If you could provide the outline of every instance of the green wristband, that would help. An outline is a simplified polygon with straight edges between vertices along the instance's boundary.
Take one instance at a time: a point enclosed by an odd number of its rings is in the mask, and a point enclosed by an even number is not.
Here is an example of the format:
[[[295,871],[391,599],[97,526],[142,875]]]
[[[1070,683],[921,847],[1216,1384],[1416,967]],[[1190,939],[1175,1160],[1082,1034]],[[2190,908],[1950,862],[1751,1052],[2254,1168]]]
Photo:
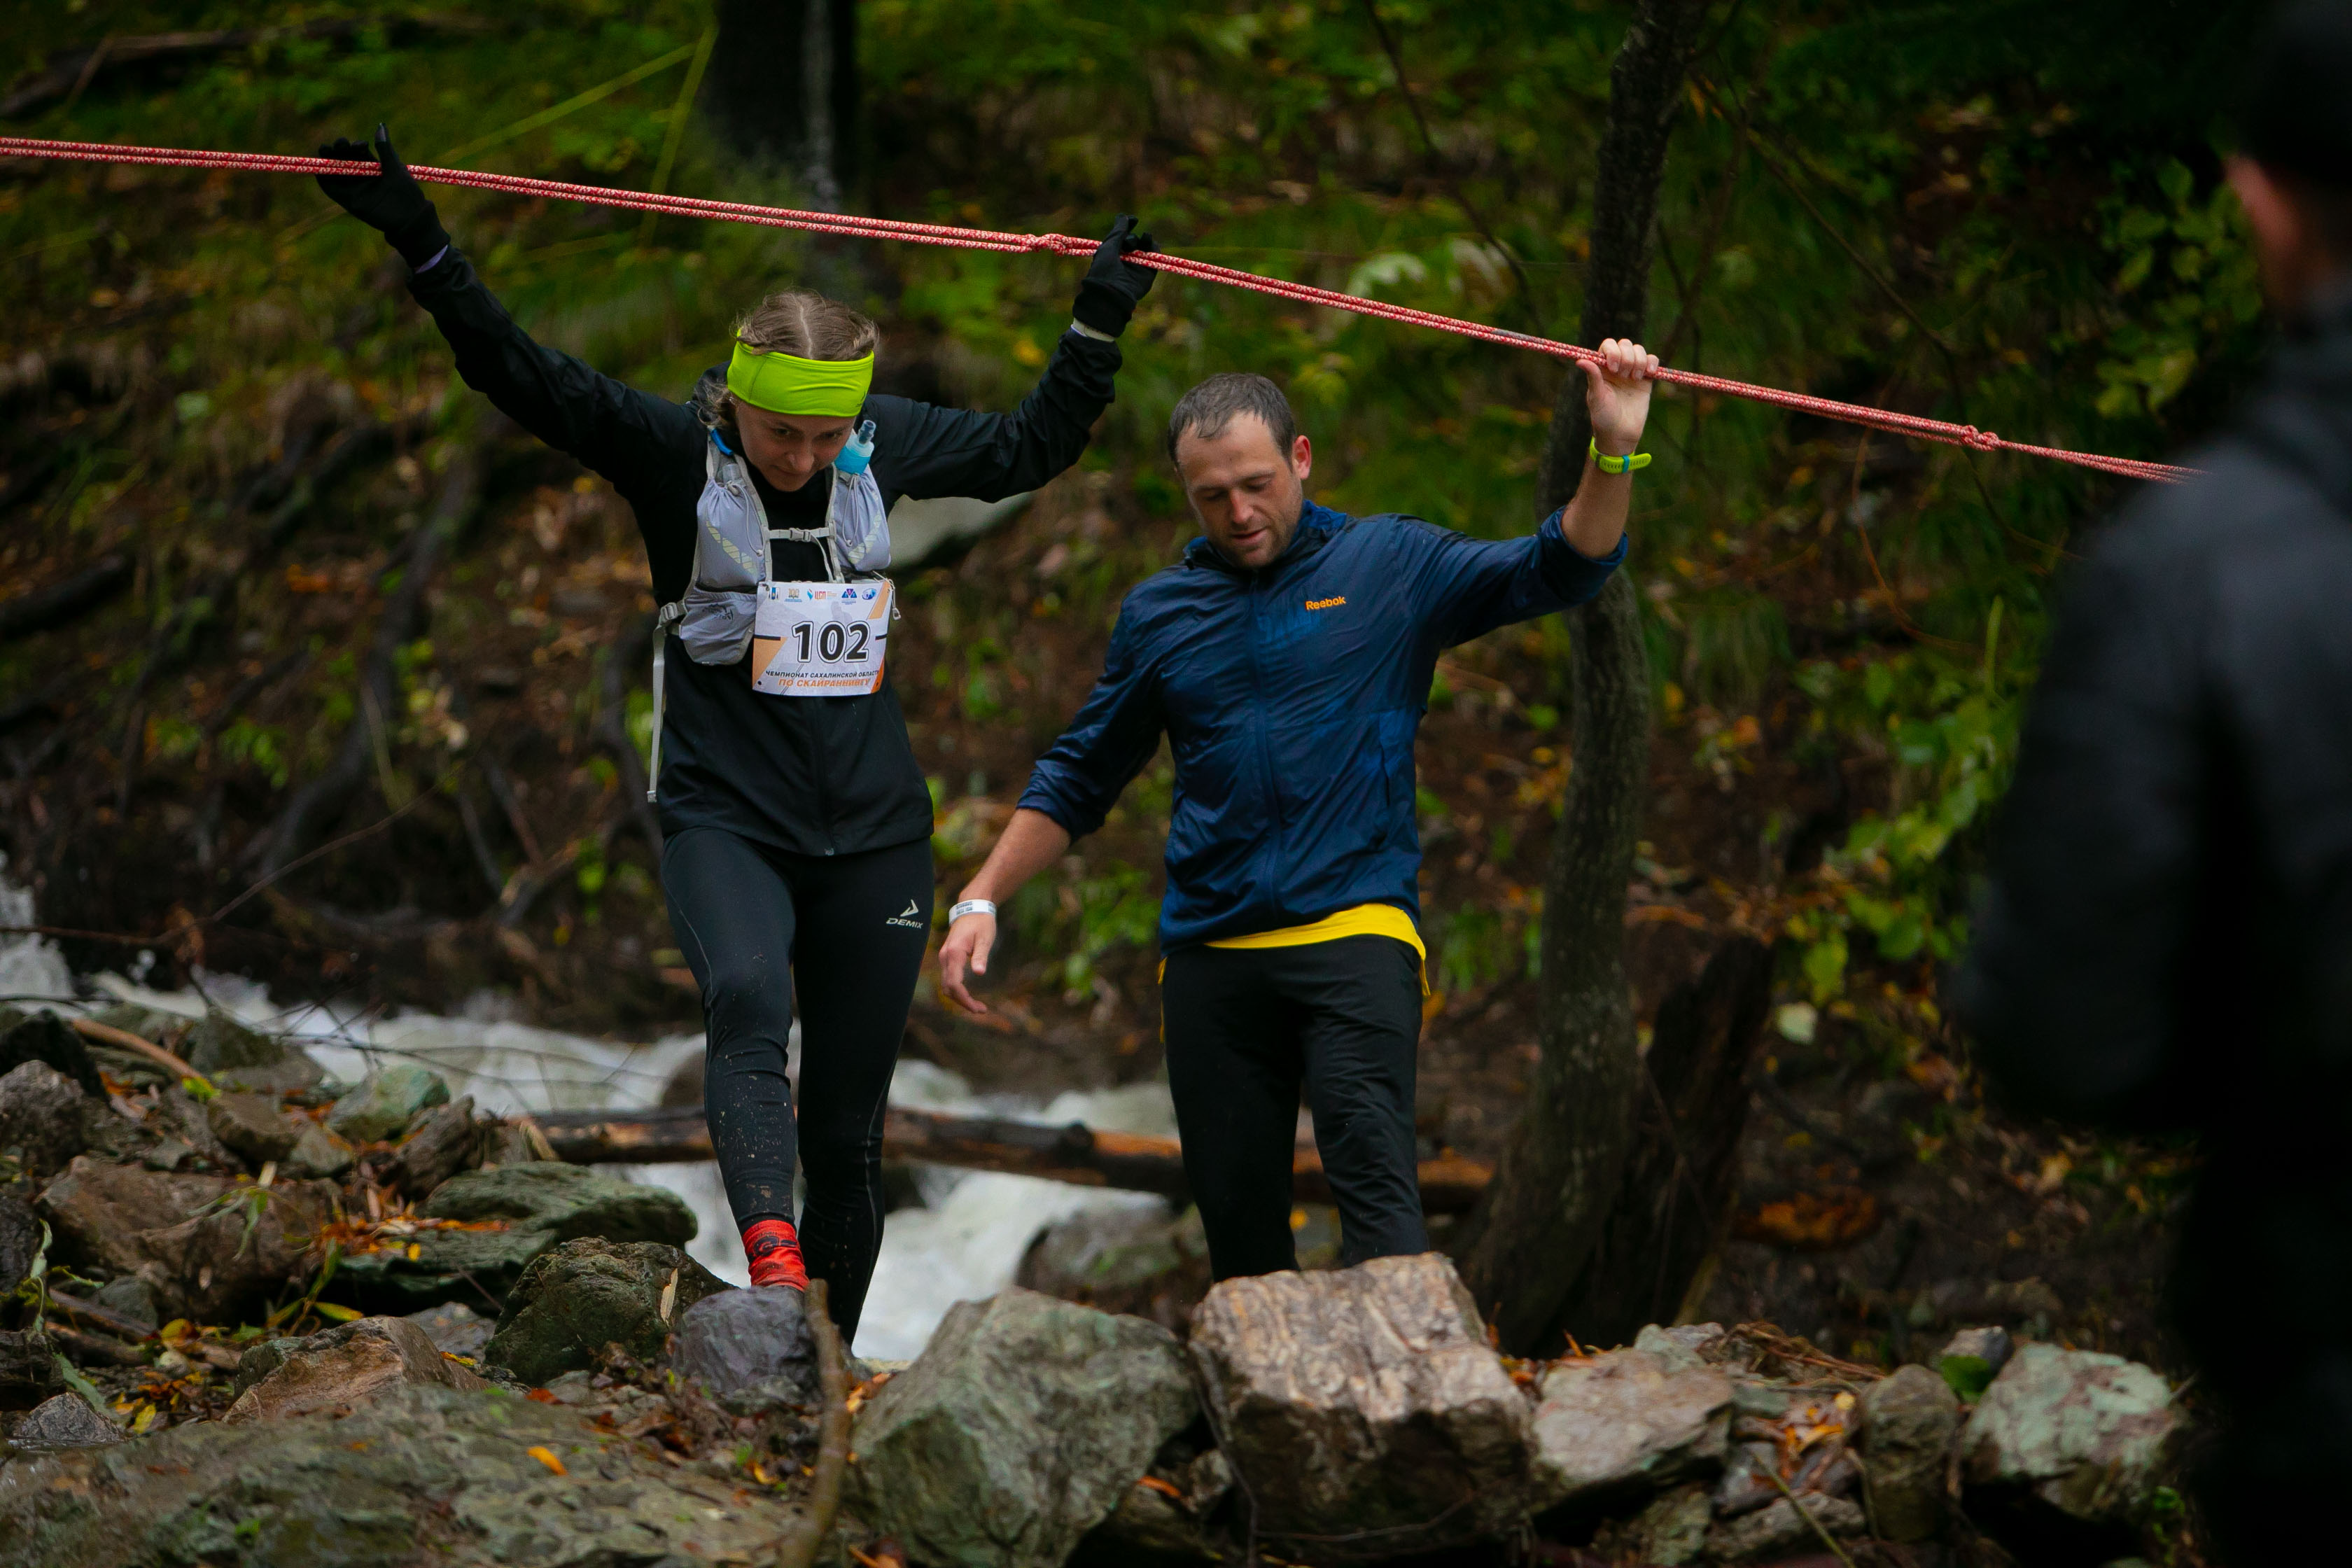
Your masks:
[[[1648,467],[1653,461],[1653,454],[1640,452],[1615,457],[1601,453],[1598,448],[1596,436],[1589,444],[1589,451],[1600,470],[1612,475],[1630,472]]]

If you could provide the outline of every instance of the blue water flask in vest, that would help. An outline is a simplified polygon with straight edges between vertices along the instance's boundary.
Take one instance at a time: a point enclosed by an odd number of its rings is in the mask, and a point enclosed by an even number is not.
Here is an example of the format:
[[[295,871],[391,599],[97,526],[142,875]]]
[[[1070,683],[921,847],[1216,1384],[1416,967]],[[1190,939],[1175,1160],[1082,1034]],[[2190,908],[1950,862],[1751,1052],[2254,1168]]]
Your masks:
[[[859,425],[835,460],[835,467],[845,475],[855,475],[865,472],[870,463],[875,446],[876,423],[869,418]]]

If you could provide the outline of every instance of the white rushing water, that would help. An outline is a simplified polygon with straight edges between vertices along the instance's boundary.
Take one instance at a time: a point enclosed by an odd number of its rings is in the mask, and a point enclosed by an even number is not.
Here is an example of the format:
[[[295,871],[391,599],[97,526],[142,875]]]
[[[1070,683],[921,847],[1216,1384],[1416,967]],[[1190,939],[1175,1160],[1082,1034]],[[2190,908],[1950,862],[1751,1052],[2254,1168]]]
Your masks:
[[[163,993],[110,972],[87,978],[100,1003],[119,1000],[194,1019],[215,1005],[256,1027],[295,1037],[334,1078],[355,1082],[374,1066],[406,1060],[428,1067],[488,1114],[651,1106],[675,1071],[704,1050],[700,1033],[675,1035],[644,1044],[618,1043],[537,1027],[506,1017],[499,998],[484,996],[455,1016],[409,1012],[384,1017],[328,1003],[277,1006],[264,987],[247,979],[198,972],[190,988]],[[948,1309],[958,1300],[984,1298],[1008,1286],[1028,1244],[1047,1226],[1082,1212],[1157,1205],[1159,1198],[1010,1175],[922,1166],[919,1182],[926,1206],[892,1212],[855,1349],[867,1358],[905,1359],[919,1353]],[[1098,1092],[1069,1091],[1047,1102],[975,1093],[960,1076],[926,1061],[902,1061],[891,1085],[891,1103],[916,1109],[1033,1120],[1055,1126],[1076,1121],[1102,1130],[1173,1135],[1173,1111],[1164,1085],[1150,1083]],[[725,1280],[748,1283],[744,1260],[715,1163],[618,1167],[617,1174],[669,1189],[689,1204],[699,1224],[688,1253]],[[0,938],[0,996],[71,998],[75,979],[54,946],[37,938]],[[0,925],[32,924],[32,896],[0,879]]]

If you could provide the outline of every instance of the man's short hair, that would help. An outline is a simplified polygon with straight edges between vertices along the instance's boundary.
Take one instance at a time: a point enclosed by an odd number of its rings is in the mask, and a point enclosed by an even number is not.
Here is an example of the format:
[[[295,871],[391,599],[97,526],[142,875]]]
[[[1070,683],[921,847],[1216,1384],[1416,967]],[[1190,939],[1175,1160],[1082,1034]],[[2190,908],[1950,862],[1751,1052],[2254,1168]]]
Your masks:
[[[1251,373],[1226,373],[1209,377],[1186,392],[1172,409],[1167,433],[1167,453],[1173,464],[1180,438],[1189,432],[1209,440],[1223,434],[1234,416],[1247,414],[1261,421],[1273,437],[1277,450],[1287,455],[1298,433],[1296,415],[1282,390],[1272,380]]]
[[[2240,83],[2237,123],[2242,151],[2273,174],[2284,177],[2303,199],[2324,244],[2338,257],[2352,260],[2352,0],[2304,0],[2283,10],[2253,39]]]

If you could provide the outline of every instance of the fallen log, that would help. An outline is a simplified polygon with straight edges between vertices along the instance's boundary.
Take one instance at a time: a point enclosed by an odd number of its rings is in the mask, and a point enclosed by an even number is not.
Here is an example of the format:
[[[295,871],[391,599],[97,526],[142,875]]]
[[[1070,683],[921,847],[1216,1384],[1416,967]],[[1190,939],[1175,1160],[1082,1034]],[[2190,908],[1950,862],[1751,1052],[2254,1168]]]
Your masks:
[[[1153,1193],[1180,1204],[1190,1200],[1177,1139],[1094,1130],[1076,1123],[1056,1127],[1000,1119],[956,1116],[893,1107],[884,1122],[884,1158],[1041,1177],[1071,1184]],[[558,1158],[576,1163],[665,1163],[709,1160],[714,1155],[701,1106],[604,1111],[549,1112],[532,1118]],[[1419,1173],[1423,1207],[1433,1215],[1467,1211],[1492,1177],[1492,1167],[1481,1162],[1450,1156],[1422,1162]],[[1293,1162],[1293,1193],[1299,1201],[1328,1202],[1331,1194],[1319,1155],[1311,1145],[1300,1145]]]

